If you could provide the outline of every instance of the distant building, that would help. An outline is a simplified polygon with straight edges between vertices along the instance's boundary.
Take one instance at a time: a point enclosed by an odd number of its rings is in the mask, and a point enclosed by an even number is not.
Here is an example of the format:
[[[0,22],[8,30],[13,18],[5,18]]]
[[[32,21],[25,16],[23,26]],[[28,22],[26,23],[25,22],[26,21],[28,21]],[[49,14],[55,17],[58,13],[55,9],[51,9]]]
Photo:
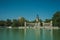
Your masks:
[[[36,22],[39,22],[39,15],[37,14],[36,18]]]
[[[42,26],[48,26],[52,27],[52,21],[48,22],[50,23],[41,22],[40,21],[38,13],[35,20],[35,22],[30,22],[32,23],[25,22],[25,26],[29,26],[33,27],[31,26],[36,27],[41,27],[41,23],[42,23]]]
[[[30,25],[31,26],[37,26],[35,27],[40,26],[40,23],[39,16],[37,15],[35,20],[37,20],[33,23],[34,22],[30,23],[25,22],[25,26],[27,26],[28,23],[28,27]]]

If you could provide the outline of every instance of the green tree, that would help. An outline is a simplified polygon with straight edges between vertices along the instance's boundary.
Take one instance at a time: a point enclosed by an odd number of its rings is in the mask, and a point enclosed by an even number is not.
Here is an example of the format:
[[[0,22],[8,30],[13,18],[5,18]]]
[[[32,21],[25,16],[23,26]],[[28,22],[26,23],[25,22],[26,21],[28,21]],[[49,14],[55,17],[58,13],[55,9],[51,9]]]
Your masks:
[[[20,17],[18,20],[19,24],[19,26],[24,26],[24,22],[26,21],[24,17]]]
[[[0,20],[0,26],[4,26],[5,24],[4,25],[5,21],[4,20]]]
[[[7,19],[5,22],[5,26],[11,26],[12,23],[10,19]]]
[[[52,20],[51,19],[47,19],[43,22],[48,23]]]
[[[60,11],[59,11],[55,13],[52,18],[53,22],[53,26],[57,26],[60,27]]]
[[[15,18],[14,20],[13,18],[12,27],[18,27],[18,22]]]
[[[40,18],[40,25],[43,26],[42,20]]]

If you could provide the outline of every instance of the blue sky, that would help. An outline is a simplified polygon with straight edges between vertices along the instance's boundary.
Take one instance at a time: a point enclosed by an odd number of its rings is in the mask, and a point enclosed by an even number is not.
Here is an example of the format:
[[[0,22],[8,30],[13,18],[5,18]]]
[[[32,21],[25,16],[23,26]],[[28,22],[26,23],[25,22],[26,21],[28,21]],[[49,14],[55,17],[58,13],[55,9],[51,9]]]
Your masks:
[[[44,20],[48,18],[51,18],[56,11],[60,11],[60,0],[0,0],[0,20],[13,19],[18,19],[19,17],[23,17],[29,20],[34,20],[35,19],[37,14],[39,15],[40,19]]]

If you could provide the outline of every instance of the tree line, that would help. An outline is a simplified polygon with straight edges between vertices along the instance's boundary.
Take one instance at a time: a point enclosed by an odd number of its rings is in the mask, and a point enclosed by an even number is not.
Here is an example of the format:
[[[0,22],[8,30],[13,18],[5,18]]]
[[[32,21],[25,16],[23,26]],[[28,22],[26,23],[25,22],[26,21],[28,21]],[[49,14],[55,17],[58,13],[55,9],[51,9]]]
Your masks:
[[[4,26],[2,27],[8,26],[6,27],[11,26],[16,27],[20,26],[24,26],[24,22],[28,20],[24,20],[26,19],[23,17],[21,18],[17,20],[18,19],[12,19],[14,20],[7,19],[6,21],[4,20],[0,20],[0,26]]]
[[[24,22],[33,22],[33,23],[37,21],[35,20],[31,21],[27,20],[23,17],[21,17],[21,18],[17,20],[18,19],[9,20],[11,19],[4,20],[0,20],[0,26],[4,27],[7,26],[7,27],[10,26],[15,27],[24,26]],[[47,19],[43,22],[50,22],[52,19],[52,22],[53,26],[57,26],[60,27],[60,11],[56,11],[58,12],[55,12],[51,19]],[[42,25],[42,20],[40,19],[39,20],[41,23],[41,27]]]

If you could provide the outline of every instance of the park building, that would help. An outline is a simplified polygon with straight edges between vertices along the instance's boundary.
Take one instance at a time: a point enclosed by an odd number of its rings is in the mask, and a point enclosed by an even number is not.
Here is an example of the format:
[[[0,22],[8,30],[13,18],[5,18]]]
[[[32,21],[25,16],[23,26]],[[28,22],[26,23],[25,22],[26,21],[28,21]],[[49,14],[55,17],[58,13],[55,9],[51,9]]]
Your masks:
[[[35,20],[36,21],[31,23],[29,22],[30,23],[26,22],[24,24],[26,28],[26,26],[30,27],[28,26],[32,27],[42,27],[43,26],[43,27],[47,26],[45,27],[52,27],[52,21],[51,21],[47,23],[43,22],[40,21],[39,16],[40,15],[37,15]],[[42,26],[41,26],[41,24],[42,22]]]

